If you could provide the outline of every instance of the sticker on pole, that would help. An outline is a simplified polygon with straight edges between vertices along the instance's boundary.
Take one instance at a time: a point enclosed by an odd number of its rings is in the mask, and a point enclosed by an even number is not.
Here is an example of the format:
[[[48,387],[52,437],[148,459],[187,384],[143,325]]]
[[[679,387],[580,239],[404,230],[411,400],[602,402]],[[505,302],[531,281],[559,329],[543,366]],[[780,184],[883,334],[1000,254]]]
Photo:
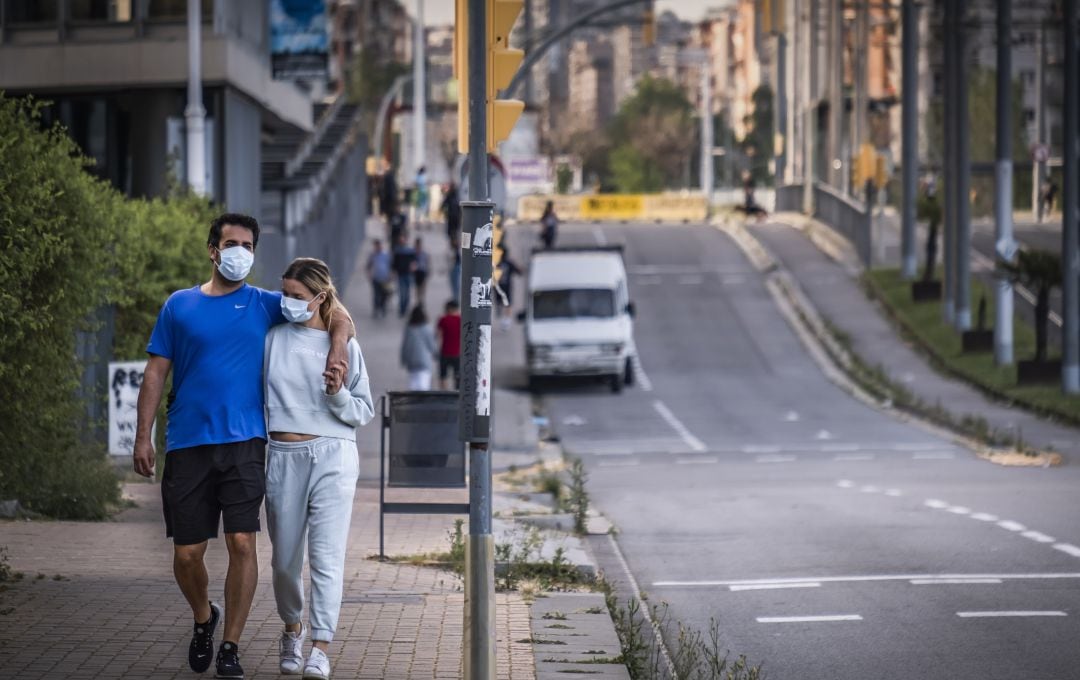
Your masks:
[[[474,276],[471,278],[470,295],[470,307],[474,309],[489,308],[493,305],[491,297],[492,289],[492,283],[490,278],[485,283],[480,277]]]
[[[476,384],[476,415],[481,416],[490,416],[491,384],[491,324],[484,324],[479,326],[476,371],[477,369]]]
[[[489,221],[485,224],[477,228],[472,238],[472,249],[473,255],[478,257],[485,256],[489,257],[492,255],[493,239],[493,223]]]

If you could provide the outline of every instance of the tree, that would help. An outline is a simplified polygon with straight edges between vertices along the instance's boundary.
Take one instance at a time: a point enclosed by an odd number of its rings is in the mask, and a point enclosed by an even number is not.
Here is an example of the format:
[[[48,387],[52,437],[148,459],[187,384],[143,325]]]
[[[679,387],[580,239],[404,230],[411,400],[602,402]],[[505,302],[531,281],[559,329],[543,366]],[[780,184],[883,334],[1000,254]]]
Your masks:
[[[759,184],[767,181],[771,175],[770,162],[773,156],[774,121],[773,106],[773,93],[769,85],[761,85],[752,94],[754,109],[744,122],[749,126],[746,134],[740,144],[742,151],[750,158],[753,181]]]
[[[668,80],[646,77],[638,83],[635,93],[623,103],[609,127],[609,136],[613,148],[609,160],[609,169],[612,182],[619,191],[634,193],[659,191],[672,185],[674,178],[681,177],[681,170],[695,143],[693,107],[679,87]]]
[[[1027,250],[1018,252],[1016,262],[1012,263],[1000,262],[997,267],[1014,283],[1019,283],[1035,289],[1037,299],[1035,309],[1036,351],[1035,362],[1045,362],[1047,358],[1048,324],[1050,309],[1050,294],[1053,288],[1060,285],[1063,279],[1062,272],[1062,261],[1060,255],[1054,252],[1041,250]]]

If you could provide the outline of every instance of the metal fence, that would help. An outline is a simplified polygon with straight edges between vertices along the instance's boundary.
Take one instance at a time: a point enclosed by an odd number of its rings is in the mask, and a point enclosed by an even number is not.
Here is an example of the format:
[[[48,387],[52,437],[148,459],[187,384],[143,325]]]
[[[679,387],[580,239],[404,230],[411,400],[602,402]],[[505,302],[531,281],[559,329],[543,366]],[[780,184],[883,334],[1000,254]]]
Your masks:
[[[775,212],[801,212],[803,207],[804,187],[805,186],[801,183],[778,186],[776,190],[775,207]]]
[[[832,187],[820,182],[814,182],[814,217],[832,229],[851,243],[865,266],[870,267],[872,252],[872,216],[863,203],[843,194]]]

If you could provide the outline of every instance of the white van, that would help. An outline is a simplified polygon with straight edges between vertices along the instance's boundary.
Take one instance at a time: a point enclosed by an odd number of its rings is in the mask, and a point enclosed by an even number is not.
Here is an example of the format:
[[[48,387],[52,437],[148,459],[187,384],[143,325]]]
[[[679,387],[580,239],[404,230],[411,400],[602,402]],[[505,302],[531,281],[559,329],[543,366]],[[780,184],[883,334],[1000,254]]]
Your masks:
[[[594,248],[564,248],[534,251],[528,274],[528,303],[524,313],[527,363],[530,387],[534,386],[537,378],[547,376],[599,376],[607,379],[613,391],[617,392],[634,381],[633,360],[636,354],[633,332],[634,305],[630,300],[621,247],[598,247]]]

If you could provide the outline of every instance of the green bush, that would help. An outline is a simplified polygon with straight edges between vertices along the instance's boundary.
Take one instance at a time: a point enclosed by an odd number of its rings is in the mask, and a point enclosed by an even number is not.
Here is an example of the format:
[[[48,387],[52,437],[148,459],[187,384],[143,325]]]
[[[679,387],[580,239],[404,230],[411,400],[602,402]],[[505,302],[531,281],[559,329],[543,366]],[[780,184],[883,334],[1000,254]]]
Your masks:
[[[94,312],[111,305],[116,311],[114,358],[141,358],[157,312],[169,291],[192,284],[205,269],[205,251],[199,256],[210,206],[191,198],[163,201],[131,201],[85,171],[89,162],[61,128],[42,129],[38,103],[0,95],[0,328],[0,449],[0,499],[18,499],[27,509],[58,518],[103,519],[119,500],[118,482],[102,446],[81,435],[85,410],[77,391],[83,369],[76,357],[76,333],[94,330]]]

